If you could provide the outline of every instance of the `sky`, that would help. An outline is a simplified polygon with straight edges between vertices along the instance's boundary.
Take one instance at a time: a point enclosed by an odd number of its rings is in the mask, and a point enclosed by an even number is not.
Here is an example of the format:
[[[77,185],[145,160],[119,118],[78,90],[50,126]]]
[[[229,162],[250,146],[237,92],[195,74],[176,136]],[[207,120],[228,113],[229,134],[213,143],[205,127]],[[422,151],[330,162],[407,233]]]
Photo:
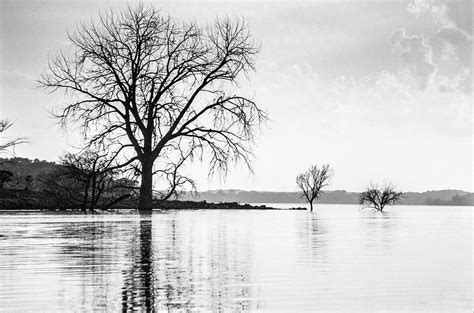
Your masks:
[[[241,94],[248,95],[269,114],[270,120],[259,132],[254,150],[253,174],[240,165],[232,166],[225,180],[208,176],[205,164],[194,164],[186,170],[196,180],[198,190],[231,189],[282,191],[296,191],[295,176],[314,164],[329,163],[335,172],[329,189],[359,191],[372,182],[394,182],[401,190],[420,191],[442,189],[472,190],[473,163],[472,56],[472,10],[470,1],[413,0],[407,1],[328,1],[297,2],[275,1],[168,2],[156,1],[151,4],[181,20],[193,20],[205,24],[222,15],[236,15],[246,18],[252,34],[262,48],[257,60],[257,69],[242,86]],[[0,117],[12,120],[15,124],[6,132],[7,137],[27,136],[30,143],[17,146],[14,152],[16,156],[55,161],[67,151],[73,151],[80,138],[74,128],[61,129],[48,113],[66,100],[61,94],[49,94],[37,88],[37,79],[46,69],[47,57],[68,46],[67,31],[73,31],[79,22],[91,20],[108,8],[117,9],[126,5],[124,1],[17,1],[1,0],[0,5]]]

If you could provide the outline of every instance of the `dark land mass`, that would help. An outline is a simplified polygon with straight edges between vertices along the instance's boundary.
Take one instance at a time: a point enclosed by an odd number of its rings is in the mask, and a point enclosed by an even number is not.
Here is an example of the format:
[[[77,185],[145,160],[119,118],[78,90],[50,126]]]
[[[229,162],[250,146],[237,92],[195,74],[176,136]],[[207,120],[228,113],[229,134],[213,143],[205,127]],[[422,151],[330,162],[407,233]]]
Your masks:
[[[83,208],[79,205],[71,203],[59,203],[54,199],[44,193],[35,191],[15,190],[4,189],[0,191],[0,210],[10,211],[68,211],[81,212]],[[264,205],[260,205],[240,204],[235,202],[213,203],[202,201],[190,201],[168,200],[166,201],[154,201],[154,209],[159,210],[173,210],[177,209],[181,210],[214,209],[239,210],[280,210],[277,208],[271,207]],[[135,210],[137,206],[137,199],[126,199],[107,208],[97,207],[98,211],[108,211]],[[306,208],[300,207],[296,207],[289,210],[306,210]]]
[[[68,180],[64,181],[64,176],[58,176],[57,172],[61,173],[65,169],[62,165],[52,162],[16,157],[11,159],[0,158],[0,172],[9,172],[9,177],[0,177],[2,184],[0,190],[0,210],[13,210],[30,211],[34,210],[63,211],[122,210],[134,210],[137,206],[136,194],[128,189],[115,189],[111,191],[104,192],[95,204],[93,209],[90,209],[90,201],[85,203],[82,199],[86,196],[90,199],[90,188],[86,189],[83,181]],[[180,209],[230,209],[243,210],[254,209],[263,210],[278,209],[262,205],[241,204],[231,201],[220,201],[223,203],[214,203],[203,200],[189,199],[182,201],[175,200],[159,201],[154,201],[154,208],[163,210]],[[58,187],[57,183],[61,178],[64,185]],[[300,207],[295,209],[306,210]]]

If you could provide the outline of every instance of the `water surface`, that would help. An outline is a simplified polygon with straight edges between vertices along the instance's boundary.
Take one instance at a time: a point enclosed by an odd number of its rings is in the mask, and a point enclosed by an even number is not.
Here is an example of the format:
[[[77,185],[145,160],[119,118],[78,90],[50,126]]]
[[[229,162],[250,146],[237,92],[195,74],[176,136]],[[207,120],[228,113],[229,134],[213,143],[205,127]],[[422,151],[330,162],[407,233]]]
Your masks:
[[[0,218],[0,312],[129,311],[153,308],[157,311],[268,311],[294,312],[309,311],[377,312],[382,311],[471,312],[473,288],[472,253],[472,207],[399,206],[390,208],[384,213],[362,210],[350,205],[318,205],[315,212],[297,211],[218,210],[157,212],[150,218],[141,218],[137,215],[80,215],[3,213]]]

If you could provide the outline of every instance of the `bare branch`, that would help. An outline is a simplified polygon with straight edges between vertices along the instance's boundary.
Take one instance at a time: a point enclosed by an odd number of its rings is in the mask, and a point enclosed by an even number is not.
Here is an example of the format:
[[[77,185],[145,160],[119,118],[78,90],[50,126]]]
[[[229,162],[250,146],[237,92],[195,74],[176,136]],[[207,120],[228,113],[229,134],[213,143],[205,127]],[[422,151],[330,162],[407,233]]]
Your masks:
[[[2,140],[0,144],[0,153],[2,153],[11,148],[19,144],[27,143],[28,142],[26,138],[24,137],[20,137],[13,139],[7,139],[3,137],[2,136]],[[10,128],[13,124],[13,122],[6,119],[2,119],[4,120],[0,120],[0,134],[2,134]]]

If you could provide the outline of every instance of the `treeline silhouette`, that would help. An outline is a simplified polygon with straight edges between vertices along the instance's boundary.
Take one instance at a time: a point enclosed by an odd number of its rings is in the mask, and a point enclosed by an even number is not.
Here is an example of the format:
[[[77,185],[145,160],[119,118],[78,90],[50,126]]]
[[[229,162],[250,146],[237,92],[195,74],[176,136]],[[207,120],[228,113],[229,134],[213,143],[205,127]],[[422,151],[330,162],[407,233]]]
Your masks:
[[[31,195],[44,200],[46,205],[75,205],[83,209],[84,201],[87,191],[86,181],[71,182],[63,181],[68,188],[59,189],[58,182],[58,177],[68,171],[64,164],[55,163],[36,159],[32,160],[20,157],[12,158],[0,158],[0,182],[2,186],[0,196],[12,190],[21,190],[24,197]],[[299,192],[285,192],[247,191],[231,189],[227,190],[204,191],[197,193],[182,195],[182,200],[217,202],[266,203],[305,203],[306,201]],[[454,205],[459,206],[474,205],[474,194],[459,190],[437,190],[439,191],[413,192],[406,192],[400,204],[409,205]],[[116,200],[131,194],[136,182],[116,177],[112,175],[106,179],[108,186],[107,190],[102,192],[103,199],[94,204],[98,207],[106,207]],[[359,193],[342,190],[324,192],[316,202],[324,204],[358,204]],[[88,199],[85,208],[90,210],[93,200],[89,191]]]
[[[299,192],[281,192],[259,191],[247,191],[231,189],[229,190],[215,190],[199,192],[195,199],[200,201],[217,202],[232,202],[255,203],[305,203],[306,201]],[[403,205],[457,205],[461,206],[468,205],[474,205],[474,194],[459,190],[435,190],[437,191],[415,192],[406,192],[400,202]],[[349,192],[345,190],[337,190],[333,191],[327,191],[315,202],[325,204],[359,204],[359,193],[355,192]],[[186,197],[191,200],[191,195]]]
[[[45,161],[36,159],[32,160],[20,157],[8,158],[0,158],[0,198],[6,207],[17,207],[27,209],[31,207],[38,208],[65,208],[86,211],[98,209],[106,209],[133,195],[137,182],[122,176],[120,172],[107,170],[100,155],[90,154],[77,155],[67,154],[61,158],[59,163]]]

